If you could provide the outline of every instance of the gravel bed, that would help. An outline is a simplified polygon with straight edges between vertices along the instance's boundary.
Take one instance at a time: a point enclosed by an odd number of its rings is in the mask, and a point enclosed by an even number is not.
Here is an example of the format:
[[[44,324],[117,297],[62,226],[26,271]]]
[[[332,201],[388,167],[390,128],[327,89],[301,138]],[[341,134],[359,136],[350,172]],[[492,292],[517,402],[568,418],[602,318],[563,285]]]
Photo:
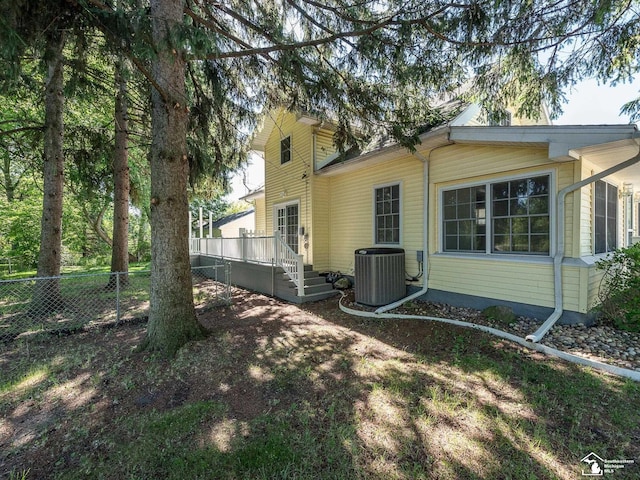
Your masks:
[[[625,368],[640,371],[640,333],[626,332],[608,326],[576,324],[578,325],[555,325],[545,336],[540,343],[549,347],[600,362]],[[532,333],[542,324],[543,320],[521,317],[517,317],[515,322],[507,324],[500,323],[487,318],[478,310],[430,302],[414,301],[388,312],[413,315],[424,315],[458,320],[492,327],[519,336],[523,338]],[[348,307],[372,312],[375,308],[365,306],[355,303],[351,297],[342,302]]]

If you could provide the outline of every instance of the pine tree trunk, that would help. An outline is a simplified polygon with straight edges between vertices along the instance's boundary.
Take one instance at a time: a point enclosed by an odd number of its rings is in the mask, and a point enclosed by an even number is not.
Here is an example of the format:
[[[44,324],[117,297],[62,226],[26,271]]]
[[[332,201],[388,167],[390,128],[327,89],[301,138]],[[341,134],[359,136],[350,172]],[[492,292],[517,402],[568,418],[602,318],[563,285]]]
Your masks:
[[[2,170],[4,181],[4,186],[6,198],[9,203],[13,202],[14,198],[16,184],[13,180],[11,174],[11,160],[8,153],[5,153],[3,161],[3,166]]]
[[[127,83],[124,77],[124,65],[122,59],[116,64],[116,85],[117,91],[115,101],[115,145],[113,162],[114,176],[114,217],[112,243],[111,272],[126,272],[120,276],[120,284],[126,284],[128,280],[128,263],[129,258],[128,247],[129,212],[129,190],[130,186],[128,158],[128,124]],[[115,287],[115,277],[111,277],[109,285]]]
[[[53,26],[48,35],[45,56],[48,72],[45,93],[44,172],[43,170],[44,184],[43,207],[41,222],[41,237],[37,271],[38,277],[51,277],[60,275],[61,267],[63,195],[64,169],[63,139],[64,131],[63,115],[64,107],[63,49],[64,45],[64,34]],[[32,307],[41,312],[56,310],[62,307],[59,285],[57,278],[39,283],[34,296]]]
[[[143,347],[173,355],[179,348],[190,340],[202,338],[205,330],[198,322],[194,309],[188,242],[188,208],[187,185],[189,167],[186,152],[186,139],[188,116],[185,91],[185,65],[181,50],[170,43],[170,30],[181,22],[183,14],[183,2],[171,0],[151,0],[151,16],[154,42],[158,52],[153,64],[152,74],[156,84],[152,94],[151,196],[151,283],[149,320],[146,337]]]

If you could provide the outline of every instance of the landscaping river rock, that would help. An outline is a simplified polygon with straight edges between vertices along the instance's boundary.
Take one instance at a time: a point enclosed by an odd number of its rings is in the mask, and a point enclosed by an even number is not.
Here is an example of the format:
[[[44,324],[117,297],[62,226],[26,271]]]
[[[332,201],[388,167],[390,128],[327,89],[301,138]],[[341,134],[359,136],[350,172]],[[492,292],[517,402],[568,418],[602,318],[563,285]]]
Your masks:
[[[556,325],[550,330],[540,343],[549,347],[568,352],[605,363],[640,371],[640,334],[618,330],[608,326],[592,326],[588,327],[583,324],[575,325]],[[519,336],[524,336],[533,331],[539,326],[539,322],[524,318],[520,318],[511,327]]]
[[[583,324],[574,325],[554,325],[543,338],[540,343],[549,347],[603,363],[633,370],[640,370],[640,333],[627,332],[603,325],[587,326]],[[538,329],[543,320],[524,317],[511,317],[512,321],[507,322],[497,320],[478,310],[430,302],[414,301],[405,304],[389,313],[430,316],[458,320],[492,327],[524,338]],[[356,303],[351,299],[347,298],[345,304],[351,308],[366,310],[374,310],[374,308],[363,306]]]

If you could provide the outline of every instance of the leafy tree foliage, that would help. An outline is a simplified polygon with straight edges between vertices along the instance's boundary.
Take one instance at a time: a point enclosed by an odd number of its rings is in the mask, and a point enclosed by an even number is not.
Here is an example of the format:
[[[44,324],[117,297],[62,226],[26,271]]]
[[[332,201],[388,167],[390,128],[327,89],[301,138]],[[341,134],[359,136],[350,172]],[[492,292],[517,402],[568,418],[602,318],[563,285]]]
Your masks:
[[[594,308],[600,315],[599,321],[603,324],[612,325],[618,329],[636,332],[640,332],[640,244],[637,243],[629,247],[616,250],[608,258],[598,261],[596,265],[602,272],[601,288],[598,296],[599,304]]]
[[[84,4],[145,73],[154,91],[154,135],[152,145],[152,172],[165,176],[183,153],[190,161],[190,171],[219,175],[245,157],[248,134],[272,108],[281,106],[314,114],[337,124],[334,140],[341,151],[356,145],[366,134],[383,131],[412,149],[420,127],[441,120],[440,103],[461,92],[482,102],[489,112],[502,112],[507,105],[518,105],[521,114],[535,115],[543,101],[558,112],[562,99],[562,88],[587,75],[626,80],[635,73],[638,65],[638,2],[595,2],[584,0],[512,2],[475,0],[455,3],[414,0],[389,0],[378,2],[283,0],[216,2],[205,0],[152,0],[149,19],[132,5],[125,13],[100,0],[85,0]],[[167,144],[163,139],[177,126],[189,136],[179,112],[188,107],[188,126],[198,125],[205,134],[184,145],[173,136],[173,153],[160,162]],[[154,242],[165,246],[178,240],[158,221],[152,232]],[[177,185],[158,184],[152,199],[161,204]],[[170,254],[158,252],[172,267],[187,268],[172,262],[185,253],[186,245]],[[151,288],[167,292],[175,286],[158,274]],[[182,222],[177,216],[157,209],[155,215],[172,222]],[[214,162],[205,162],[198,146],[210,147],[208,155]],[[152,313],[150,328],[156,332],[169,326],[159,327]],[[192,325],[191,314],[183,310],[185,325]],[[186,215],[187,205],[180,203],[181,215]],[[146,68],[150,59],[154,68]],[[182,182],[180,174],[173,181]]]
[[[30,4],[34,15],[53,12],[80,17],[100,29],[113,47],[122,50],[148,81],[152,91],[151,186],[152,261],[153,265],[149,345],[170,352],[198,334],[189,294],[186,234],[182,230],[188,210],[186,188],[200,174],[222,178],[246,158],[249,134],[275,106],[308,112],[337,124],[334,140],[340,151],[356,146],[371,134],[384,132],[411,149],[418,140],[419,129],[442,120],[441,104],[461,95],[478,100],[496,116],[508,105],[517,105],[522,115],[535,115],[543,101],[558,113],[563,99],[563,89],[585,76],[596,76],[602,80],[627,81],[637,73],[640,37],[638,0],[594,2],[590,0],[536,0],[520,2],[473,0],[455,3],[417,0],[389,0],[378,2],[283,0],[216,2],[209,0],[151,0],[149,6],[138,1],[80,0],[73,2],[55,1]],[[18,49],[21,42],[7,34],[4,50]],[[629,102],[631,111],[640,103]]]

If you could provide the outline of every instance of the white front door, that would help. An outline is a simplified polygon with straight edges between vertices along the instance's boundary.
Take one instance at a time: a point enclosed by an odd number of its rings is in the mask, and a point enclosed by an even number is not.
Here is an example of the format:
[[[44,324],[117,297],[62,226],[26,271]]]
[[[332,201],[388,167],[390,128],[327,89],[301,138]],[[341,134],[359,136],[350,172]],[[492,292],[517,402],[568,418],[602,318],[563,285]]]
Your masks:
[[[299,253],[298,246],[299,213],[299,206],[297,202],[274,207],[276,211],[275,217],[276,229],[280,234],[282,238],[294,252]]]

